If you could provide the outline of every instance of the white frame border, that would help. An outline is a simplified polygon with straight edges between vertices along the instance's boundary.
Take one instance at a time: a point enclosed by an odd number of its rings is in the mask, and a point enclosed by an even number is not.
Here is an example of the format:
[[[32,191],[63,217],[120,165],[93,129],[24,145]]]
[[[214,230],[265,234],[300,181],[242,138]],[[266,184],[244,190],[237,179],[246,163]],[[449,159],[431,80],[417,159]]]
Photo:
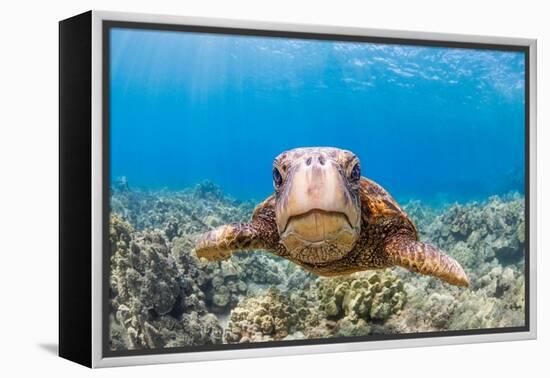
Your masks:
[[[536,339],[537,319],[536,275],[537,227],[537,200],[536,159],[537,155],[536,132],[536,113],[537,41],[533,39],[419,32],[413,31],[387,30],[308,24],[279,23],[242,20],[145,14],[103,11],[92,11],[92,204],[92,367],[105,367],[212,360],[340,352],[397,348]],[[102,316],[102,247],[103,241],[102,228],[102,84],[102,24],[103,20],[168,24],[175,24],[250,29],[380,37],[433,40],[441,41],[529,46],[530,98],[529,118],[530,122],[529,139],[530,187],[529,196],[530,252],[530,291],[529,296],[530,332],[523,332],[455,336],[329,344],[322,344],[230,350],[158,354],[134,356],[102,357],[102,337],[103,333]]]

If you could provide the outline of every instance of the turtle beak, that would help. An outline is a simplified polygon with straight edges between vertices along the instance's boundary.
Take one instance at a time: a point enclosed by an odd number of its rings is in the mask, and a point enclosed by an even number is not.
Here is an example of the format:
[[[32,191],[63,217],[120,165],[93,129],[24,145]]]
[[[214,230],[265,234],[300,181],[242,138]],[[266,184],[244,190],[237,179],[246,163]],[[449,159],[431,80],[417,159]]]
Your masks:
[[[360,207],[356,198],[352,195],[339,167],[338,163],[319,152],[307,154],[290,169],[287,175],[286,184],[280,194],[279,202],[277,202],[276,215],[277,226],[280,234],[286,231],[290,221],[313,211],[317,211],[317,215],[310,219],[319,220],[319,214],[325,215],[326,220],[331,220],[329,228],[334,228],[334,221],[341,216],[349,228],[358,232],[360,225]],[[321,228],[327,224],[320,224]],[[341,225],[341,219],[337,222]],[[347,226],[342,223],[342,227]]]

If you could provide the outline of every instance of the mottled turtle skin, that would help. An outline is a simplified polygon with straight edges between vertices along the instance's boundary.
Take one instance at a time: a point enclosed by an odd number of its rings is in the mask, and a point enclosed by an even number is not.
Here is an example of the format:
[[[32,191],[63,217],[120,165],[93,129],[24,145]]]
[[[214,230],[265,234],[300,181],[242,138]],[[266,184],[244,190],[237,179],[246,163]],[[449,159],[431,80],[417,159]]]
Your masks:
[[[311,147],[290,150],[281,154],[275,159],[273,171],[275,192],[255,208],[250,223],[234,223],[221,226],[202,235],[197,241],[195,250],[198,257],[214,261],[228,259],[234,251],[265,250],[301,266],[308,271],[321,276],[345,275],[360,271],[400,266],[417,273],[434,276],[450,284],[465,287],[469,286],[469,280],[459,263],[431,244],[420,241],[415,225],[403,210],[387,191],[375,182],[360,175],[359,160],[356,155],[349,151],[330,147]]]

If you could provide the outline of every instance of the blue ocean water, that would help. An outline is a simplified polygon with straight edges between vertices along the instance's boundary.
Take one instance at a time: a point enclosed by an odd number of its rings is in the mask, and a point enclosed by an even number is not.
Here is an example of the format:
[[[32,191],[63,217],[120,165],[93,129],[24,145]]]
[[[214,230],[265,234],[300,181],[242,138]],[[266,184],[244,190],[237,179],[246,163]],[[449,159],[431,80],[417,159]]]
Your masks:
[[[525,76],[524,53],[516,52],[240,36],[115,28],[111,31],[110,92],[111,180],[124,175],[133,187],[181,189],[207,179],[217,184],[228,194],[241,199],[261,199],[273,192],[271,173],[272,161],[281,151],[302,146],[332,146],[352,150],[360,157],[363,175],[380,183],[399,200],[418,199],[430,202],[480,199],[514,190],[524,192],[524,106]]]

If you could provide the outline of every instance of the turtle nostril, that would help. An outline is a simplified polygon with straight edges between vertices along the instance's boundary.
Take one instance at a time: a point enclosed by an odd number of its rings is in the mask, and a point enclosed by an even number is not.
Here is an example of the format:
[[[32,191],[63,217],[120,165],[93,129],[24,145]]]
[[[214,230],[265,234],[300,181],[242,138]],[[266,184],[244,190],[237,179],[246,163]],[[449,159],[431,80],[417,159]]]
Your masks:
[[[325,163],[325,158],[323,156],[319,156],[318,159],[320,165],[324,165]]]
[[[310,166],[309,165],[311,164],[312,160],[312,158],[310,157],[306,159],[306,165]]]

